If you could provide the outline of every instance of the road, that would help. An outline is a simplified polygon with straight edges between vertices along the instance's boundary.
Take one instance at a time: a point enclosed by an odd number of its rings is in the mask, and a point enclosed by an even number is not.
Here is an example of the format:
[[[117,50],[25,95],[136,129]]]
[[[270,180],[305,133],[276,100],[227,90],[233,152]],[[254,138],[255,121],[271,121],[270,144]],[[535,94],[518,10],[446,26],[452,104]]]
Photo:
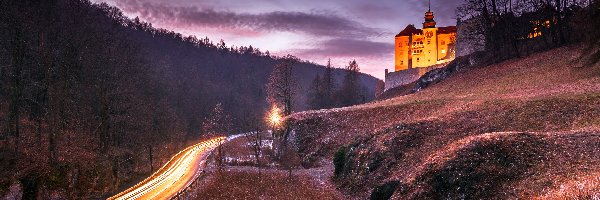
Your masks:
[[[110,200],[133,199],[170,199],[189,185],[200,175],[205,162],[211,151],[215,149],[220,143],[231,140],[231,138],[219,137],[204,141],[195,145],[189,147],[181,151],[171,158],[172,159],[168,162],[156,172],[143,181],[132,187],[112,197],[108,198]]]

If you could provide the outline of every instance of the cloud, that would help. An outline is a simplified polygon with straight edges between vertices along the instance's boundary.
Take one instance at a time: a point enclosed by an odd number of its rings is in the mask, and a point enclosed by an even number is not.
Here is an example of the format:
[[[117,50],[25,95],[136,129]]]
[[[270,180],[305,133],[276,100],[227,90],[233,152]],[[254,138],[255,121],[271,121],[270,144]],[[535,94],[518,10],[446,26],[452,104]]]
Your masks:
[[[124,0],[117,2],[117,6],[129,13],[137,13],[143,19],[166,25],[182,28],[182,27],[193,28],[208,28],[228,30],[259,32],[272,32],[277,31],[302,33],[314,36],[347,37],[367,37],[379,35],[378,30],[364,26],[354,21],[326,11],[294,12],[284,12],[280,11],[260,13],[259,14],[239,13],[228,11],[219,11],[209,8],[199,8],[194,6],[188,7],[180,7],[164,4],[149,3],[138,0]]]
[[[305,59],[324,62],[329,58],[337,63],[346,64],[348,60],[356,58],[363,70],[383,78],[383,69],[393,65],[393,36],[409,24],[421,25],[428,6],[427,0],[405,0],[401,1],[387,0],[366,1],[362,0],[251,0],[101,0],[90,0],[94,2],[105,2],[118,7],[129,16],[139,16],[143,21],[151,22],[154,26],[168,29],[191,35],[205,35],[212,39],[224,38],[228,45],[251,45],[278,55],[293,54]],[[453,25],[456,21],[454,11],[462,0],[431,0],[432,8],[439,26]]]
[[[321,43],[317,44],[315,48],[311,49],[302,49],[294,50],[301,56],[306,56],[310,57],[317,56],[340,57],[380,57],[383,55],[388,55],[392,53],[393,49],[393,44],[391,43],[378,42],[367,40],[350,39],[340,38],[335,39],[327,40]]]

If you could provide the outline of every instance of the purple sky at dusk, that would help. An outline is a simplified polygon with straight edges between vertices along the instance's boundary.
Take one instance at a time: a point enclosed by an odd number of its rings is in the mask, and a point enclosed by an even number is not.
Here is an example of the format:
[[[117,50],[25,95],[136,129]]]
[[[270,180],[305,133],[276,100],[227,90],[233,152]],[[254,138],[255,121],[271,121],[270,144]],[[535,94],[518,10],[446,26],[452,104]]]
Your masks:
[[[103,2],[121,8],[129,18],[138,16],[142,20],[152,23],[155,27],[165,28],[187,35],[195,35],[200,38],[207,36],[216,43],[223,38],[227,46],[252,46],[263,51],[269,50],[271,54],[280,55],[292,54],[304,60],[308,60],[324,65],[330,57],[335,67],[344,67],[351,59],[356,59],[362,71],[382,79],[386,68],[393,70],[394,62],[393,37],[410,23],[420,27],[428,4],[425,0],[312,0],[147,0],[91,0],[96,3]],[[439,26],[447,26],[456,24],[455,9],[461,0],[438,1],[432,0],[432,8]]]

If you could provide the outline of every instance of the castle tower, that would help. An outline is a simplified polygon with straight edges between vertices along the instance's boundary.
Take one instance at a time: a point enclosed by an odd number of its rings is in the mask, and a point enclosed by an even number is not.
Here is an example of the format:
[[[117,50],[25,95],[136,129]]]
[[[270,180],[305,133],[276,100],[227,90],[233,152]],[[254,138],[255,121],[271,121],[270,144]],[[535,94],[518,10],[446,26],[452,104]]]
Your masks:
[[[425,22],[423,24],[423,28],[435,28],[436,26],[436,21],[435,23],[433,12],[429,11],[425,13]]]
[[[423,24],[423,28],[434,28],[436,27],[436,23],[434,19],[434,15],[432,11],[431,13],[431,3],[429,0],[429,9],[425,14],[425,22]]]
[[[413,25],[409,25],[403,30],[395,36],[395,68],[394,66],[395,71],[401,71],[416,68],[427,68],[436,65],[445,63],[453,59],[452,54],[452,50],[453,46],[449,46],[449,44],[454,44],[455,39],[456,28],[455,26],[443,27],[437,27],[434,14],[431,10],[431,2],[429,8],[425,15],[422,29],[418,29]]]
[[[434,15],[429,4],[429,10],[425,14],[425,21],[423,24],[423,34],[419,36],[421,36],[423,44],[421,48],[421,52],[416,61],[413,61],[414,67],[426,67],[430,66],[435,65],[438,59],[438,40],[437,42],[438,36],[438,28],[436,27],[436,23],[434,19]]]
[[[412,68],[412,38],[413,35],[419,32],[419,31],[414,25],[410,24],[405,29],[395,36],[395,71],[399,71],[408,69]]]

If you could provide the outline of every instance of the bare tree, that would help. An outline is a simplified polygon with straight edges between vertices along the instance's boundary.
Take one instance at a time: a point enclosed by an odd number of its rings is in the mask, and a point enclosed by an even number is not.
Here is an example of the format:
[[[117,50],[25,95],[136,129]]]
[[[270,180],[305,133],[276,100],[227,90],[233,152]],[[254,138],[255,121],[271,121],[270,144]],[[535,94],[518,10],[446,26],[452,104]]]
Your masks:
[[[261,175],[261,161],[260,163],[262,153],[263,139],[262,134],[263,136],[263,131],[259,126],[255,126],[255,127],[256,128],[246,135],[246,137],[249,142],[249,147],[253,153],[255,160],[255,164],[258,169],[259,173],[259,179]]]
[[[289,55],[281,59],[280,63],[275,66],[269,78],[269,82],[267,84],[267,89],[268,95],[267,99],[271,104],[278,105],[283,107],[283,112],[284,116],[289,116],[292,112],[292,108],[294,97],[296,93],[297,88],[297,83],[293,75],[293,69],[294,65],[298,62],[298,58],[291,55]]]
[[[470,31],[460,31],[470,35],[469,37],[461,36],[464,38],[482,38],[485,45],[485,51],[489,52],[494,55],[493,62],[497,62],[503,60],[528,54],[530,49],[534,51],[544,50],[564,45],[570,42],[576,42],[586,37],[572,37],[576,34],[585,34],[589,35],[588,31],[577,31],[578,26],[588,26],[593,19],[588,17],[592,15],[581,9],[584,6],[590,6],[589,1],[581,0],[537,0],[525,1],[503,0],[465,0],[461,6],[457,9],[458,18],[467,20]],[[580,22],[572,21],[576,13],[584,13],[587,19]],[[481,43],[478,40],[473,43]],[[468,43],[470,41],[459,41]],[[462,28],[468,28],[463,25]]]
[[[281,166],[286,170],[288,170],[288,177],[292,178],[292,171],[298,167],[300,165],[301,161],[299,156],[292,146],[289,144],[285,144],[285,143],[281,145],[282,151],[282,155],[280,161]]]
[[[225,114],[221,103],[216,104],[211,113],[205,120],[203,124],[203,132],[206,137],[220,137],[227,136],[230,130],[231,126],[231,120],[229,115]],[[224,163],[224,152],[221,143],[217,148],[217,152],[215,155],[215,160],[217,164],[219,171],[222,171]]]
[[[6,147],[1,148],[16,151],[10,159],[15,161],[15,167],[6,170],[15,172],[17,178],[25,173],[19,167],[26,161],[36,160],[31,170],[40,169],[54,171],[63,164],[83,170],[102,165],[109,169],[76,180],[94,180],[100,177],[112,178],[114,188],[128,175],[154,169],[153,162],[159,162],[178,150],[187,140],[184,136],[197,136],[204,131],[214,135],[227,134],[218,127],[226,124],[213,121],[216,114],[209,116],[216,103],[223,102],[220,106],[221,111],[227,110],[236,122],[241,122],[243,114],[261,112],[270,106],[266,103],[265,83],[268,78],[264,71],[275,62],[282,62],[277,69],[283,76],[271,79],[289,86],[273,99],[288,115],[292,110],[292,105],[299,105],[293,88],[296,84],[292,76],[292,66],[299,64],[309,66],[311,75],[319,66],[289,56],[281,58],[265,53],[254,47],[227,47],[224,41],[212,42],[207,38],[185,37],[173,31],[155,28],[151,24],[135,19],[129,19],[117,8],[104,3],[95,4],[88,1],[57,0],[45,1],[22,0],[16,1],[0,0],[0,140],[6,140]],[[93,160],[85,161],[74,158],[78,153],[89,155]],[[223,147],[215,151],[222,165]],[[255,121],[259,121],[263,116],[250,116]],[[8,177],[0,177],[0,182],[6,182]],[[22,145],[33,143],[38,145]]]
[[[377,97],[384,93],[385,87],[385,83],[382,81],[378,81],[377,85],[375,89],[375,96]]]

